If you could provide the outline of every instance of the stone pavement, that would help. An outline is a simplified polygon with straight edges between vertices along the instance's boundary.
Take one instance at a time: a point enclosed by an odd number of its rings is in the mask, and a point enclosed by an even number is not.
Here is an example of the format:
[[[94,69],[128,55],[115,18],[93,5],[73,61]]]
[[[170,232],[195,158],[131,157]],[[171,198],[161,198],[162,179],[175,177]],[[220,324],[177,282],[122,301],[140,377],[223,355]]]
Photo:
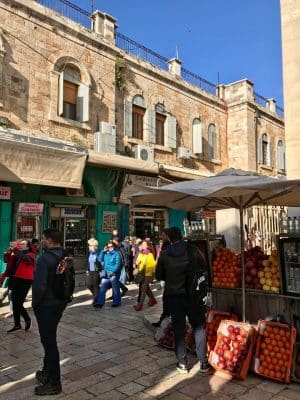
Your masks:
[[[65,312],[59,327],[58,337],[61,359],[63,393],[56,396],[44,396],[45,399],[83,400],[96,399],[108,400],[131,399],[153,399],[186,400],[195,399],[208,400],[216,398],[220,400],[275,400],[300,400],[300,385],[295,384],[287,385],[265,380],[250,374],[245,381],[233,381],[218,374],[207,377],[199,376],[195,358],[191,356],[190,362],[195,364],[189,374],[181,375],[176,371],[174,353],[157,346],[153,339],[153,333],[145,323],[156,319],[160,311],[158,306],[136,313],[133,308],[137,292],[135,285],[131,285],[127,296],[123,298],[123,305],[118,308],[111,308],[110,300],[102,310],[94,310],[91,306],[91,298],[87,290],[82,286],[77,289],[75,299]],[[42,364],[42,351],[34,317],[32,331],[7,334],[6,331],[12,326],[12,318],[3,318],[8,309],[5,305],[0,308],[0,400],[19,400],[35,398],[33,391],[36,384],[34,373]],[[158,285],[154,286],[156,295],[161,295]]]

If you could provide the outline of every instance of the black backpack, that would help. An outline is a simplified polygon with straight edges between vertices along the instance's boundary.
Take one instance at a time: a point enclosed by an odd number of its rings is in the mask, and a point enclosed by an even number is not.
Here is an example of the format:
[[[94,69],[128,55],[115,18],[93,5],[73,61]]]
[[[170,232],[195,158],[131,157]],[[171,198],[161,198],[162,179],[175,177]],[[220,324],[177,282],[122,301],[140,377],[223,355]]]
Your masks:
[[[73,295],[75,287],[75,272],[73,264],[73,258],[68,256],[60,260],[58,263],[53,283],[53,292],[56,298],[67,302],[71,302],[73,298]]]
[[[206,263],[204,259],[201,255],[198,248],[189,244],[188,243],[187,250],[189,264],[187,273],[186,286],[186,291],[190,299],[194,302],[200,305],[205,305],[207,301],[208,291],[208,279],[207,274],[205,270]]]

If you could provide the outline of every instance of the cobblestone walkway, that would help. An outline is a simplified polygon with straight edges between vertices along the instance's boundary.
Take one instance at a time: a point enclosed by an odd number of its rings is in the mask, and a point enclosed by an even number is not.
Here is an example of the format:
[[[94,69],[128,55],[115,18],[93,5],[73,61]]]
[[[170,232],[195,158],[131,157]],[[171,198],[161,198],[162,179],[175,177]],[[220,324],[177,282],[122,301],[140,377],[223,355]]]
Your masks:
[[[300,400],[300,385],[295,384],[287,385],[261,379],[250,374],[246,381],[231,381],[217,374],[206,377],[199,377],[197,363],[188,375],[181,375],[175,371],[175,357],[173,352],[158,347],[153,340],[153,332],[145,325],[144,320],[153,320],[159,312],[158,306],[138,313],[133,310],[136,294],[136,286],[132,285],[120,308],[111,308],[110,300],[102,310],[94,310],[91,306],[91,300],[87,290],[82,287],[78,288],[75,300],[67,309],[59,326],[59,345],[61,357],[63,392],[57,396],[45,396],[44,399],[84,400],[95,399],[109,400],[128,399],[158,399],[181,400],[197,399],[206,400],[212,399],[225,400],[235,399],[244,400]],[[36,385],[34,374],[42,365],[42,351],[34,317],[32,330],[28,332],[23,331],[7,335],[6,331],[12,326],[12,318],[3,318],[8,308],[3,305],[0,309],[0,400],[19,400],[35,398],[32,391]],[[191,357],[191,363],[195,363],[195,359]]]

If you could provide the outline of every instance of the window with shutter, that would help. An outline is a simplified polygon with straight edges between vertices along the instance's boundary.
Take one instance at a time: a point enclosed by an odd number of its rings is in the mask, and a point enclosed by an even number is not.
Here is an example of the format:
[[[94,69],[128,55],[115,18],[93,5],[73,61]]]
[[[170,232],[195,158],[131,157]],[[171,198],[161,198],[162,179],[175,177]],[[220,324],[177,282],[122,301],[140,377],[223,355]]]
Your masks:
[[[164,138],[165,134],[164,126],[165,124],[166,116],[158,113],[156,111],[156,144],[164,146],[165,144]]]
[[[267,134],[263,134],[262,137],[262,164],[267,165],[269,164],[269,159],[270,161],[269,154],[269,147],[268,138]]]
[[[143,140],[143,129],[144,119],[145,109],[141,107],[134,105],[132,107],[132,137],[135,138]]]
[[[72,120],[76,120],[76,109],[77,101],[78,89],[78,85],[75,84],[64,80],[63,85],[63,112],[62,116],[65,118],[71,119]]]
[[[277,149],[278,165],[278,169],[286,170],[285,169],[285,151],[284,144],[282,140],[279,140],[278,142]]]
[[[201,154],[202,152],[202,129],[201,122],[199,118],[195,118],[193,121],[192,127],[192,131],[193,149],[193,153],[196,154]]]
[[[214,124],[210,124],[208,128],[208,155],[210,159],[217,159],[218,157],[218,143],[216,129]]]

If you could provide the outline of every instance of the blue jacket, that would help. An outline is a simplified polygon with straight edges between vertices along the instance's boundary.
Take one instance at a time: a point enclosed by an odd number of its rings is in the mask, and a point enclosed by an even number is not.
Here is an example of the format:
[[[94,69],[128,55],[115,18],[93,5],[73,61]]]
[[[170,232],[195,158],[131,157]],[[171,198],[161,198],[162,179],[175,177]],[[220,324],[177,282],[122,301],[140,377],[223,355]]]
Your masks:
[[[121,256],[119,251],[115,249],[115,250],[110,251],[106,251],[102,250],[98,258],[98,259],[104,266],[104,271],[105,271],[107,275],[113,274],[118,275],[120,275],[122,265],[121,260]]]

